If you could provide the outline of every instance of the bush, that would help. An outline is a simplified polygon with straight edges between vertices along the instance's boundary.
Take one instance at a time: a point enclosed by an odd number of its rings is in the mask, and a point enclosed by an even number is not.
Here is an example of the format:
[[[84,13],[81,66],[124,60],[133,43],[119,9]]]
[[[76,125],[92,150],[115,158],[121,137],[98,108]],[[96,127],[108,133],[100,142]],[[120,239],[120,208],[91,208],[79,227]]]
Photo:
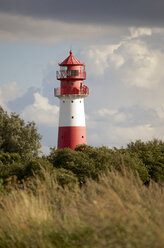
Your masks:
[[[105,172],[112,168],[114,168],[121,171],[123,166],[130,170],[135,174],[139,173],[138,174],[145,184],[149,179],[149,175],[147,169],[143,163],[135,153],[135,155],[129,152],[124,149],[110,149],[106,147],[94,147],[83,145],[79,145],[75,151],[67,148],[59,150],[52,149],[50,156],[48,158],[55,168],[63,168],[72,171],[77,177],[80,183],[85,183],[86,178],[91,178],[95,180],[98,180],[100,174]]]
[[[88,177],[96,178],[98,175],[95,169],[95,167],[93,161],[88,159],[87,155],[78,151],[75,151],[68,148],[66,148],[64,149],[56,150],[52,152],[51,153],[48,159],[52,163],[55,168],[63,168],[72,172],[76,175],[80,183],[81,184],[85,182],[85,178]]]
[[[54,169],[53,174],[54,172],[54,175],[57,181],[60,186],[65,187],[67,186],[69,189],[75,189],[75,188],[78,184],[78,180],[74,173],[70,171],[63,168],[58,168],[60,169]]]
[[[131,152],[131,153],[135,155],[136,154],[143,163],[147,169],[149,174],[150,178],[156,181],[164,181],[164,142],[160,140],[154,139],[154,140],[146,142],[145,143],[140,140],[135,141],[137,142],[132,142],[127,145],[127,150]]]

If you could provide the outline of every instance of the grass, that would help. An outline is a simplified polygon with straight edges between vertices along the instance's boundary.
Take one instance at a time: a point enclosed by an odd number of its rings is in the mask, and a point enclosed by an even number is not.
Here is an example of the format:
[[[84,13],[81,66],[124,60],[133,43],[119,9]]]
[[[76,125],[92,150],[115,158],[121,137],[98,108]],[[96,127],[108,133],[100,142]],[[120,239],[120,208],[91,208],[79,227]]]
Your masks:
[[[83,188],[75,187],[71,190],[67,188],[64,189],[58,185],[53,177],[46,171],[44,171],[44,180],[37,177],[28,187],[23,190],[12,190],[9,194],[0,194],[0,247],[5,248],[25,247],[36,248],[50,248],[54,247],[61,248],[91,248],[89,247],[102,248],[106,247],[111,248],[164,248],[164,196],[162,186],[152,182],[149,187],[144,186],[139,178],[135,177],[128,172],[120,173],[113,170],[106,175],[102,175],[99,179],[99,183],[89,179]]]

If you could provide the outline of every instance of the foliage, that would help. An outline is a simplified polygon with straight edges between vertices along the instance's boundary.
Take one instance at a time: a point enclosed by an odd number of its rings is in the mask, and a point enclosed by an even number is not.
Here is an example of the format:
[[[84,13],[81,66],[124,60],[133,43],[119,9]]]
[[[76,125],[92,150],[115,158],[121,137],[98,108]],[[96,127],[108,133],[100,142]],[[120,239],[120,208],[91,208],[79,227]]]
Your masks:
[[[9,164],[11,165],[12,164],[15,162],[20,162],[21,160],[21,158],[19,154],[17,153],[12,153],[6,152],[8,153],[1,152],[0,155],[0,161],[4,164],[6,165]]]
[[[113,148],[115,149],[110,149],[107,147],[102,146],[102,147],[81,146],[79,146],[75,149],[86,153],[89,157],[89,158],[93,159],[96,166],[99,170],[100,172],[100,168],[104,173],[106,169],[114,168],[120,171],[121,171],[123,167],[125,167],[130,170],[136,175],[138,173],[143,182],[149,181],[149,177],[148,172],[145,166],[136,154],[135,155],[130,153],[130,152],[125,149],[121,148],[122,149]]]
[[[76,187],[78,184],[78,180],[74,173],[70,171],[63,168],[58,168],[60,169],[54,169],[53,171],[54,177],[55,177],[57,181],[60,186],[65,187],[67,186],[70,190],[76,188]]]
[[[37,129],[34,122],[29,122],[25,124],[24,120],[21,119],[18,114],[14,113],[11,113],[10,117],[0,106],[0,151],[4,153],[18,153],[21,157],[22,159],[26,160],[37,157],[41,144],[40,145],[41,136],[37,133]]]
[[[5,191],[4,183],[2,178],[0,178],[0,191],[1,193]]]
[[[142,162],[143,162],[146,167],[151,178],[156,181],[164,181],[164,142],[160,140],[154,139],[154,140],[146,142],[142,142],[141,140],[137,140],[136,142],[132,142],[127,145],[127,150],[129,151],[136,156],[137,155]]]
[[[0,200],[0,214],[1,218],[0,225],[0,247],[10,248],[13,247],[34,247],[43,248],[47,247],[68,248],[86,247],[89,248],[93,247],[100,248],[128,247],[143,248],[164,248],[164,207],[164,197],[163,190],[159,184],[152,183],[147,187],[143,185],[139,178],[135,177],[125,169],[124,173],[112,170],[99,177],[99,181],[87,180],[85,186],[78,188],[74,191],[61,187],[56,181],[53,174],[46,170],[44,172],[44,181],[37,177],[33,181],[36,191],[20,190],[14,191],[8,195],[1,195]]]
[[[9,178],[13,176],[17,176],[15,177],[20,181],[21,181],[30,177],[34,176],[34,174],[38,174],[40,170],[41,166],[39,159],[35,159],[37,160],[31,160],[27,162],[23,163],[21,161],[15,162],[10,163],[12,164],[0,164],[0,179],[1,177],[4,181],[4,184],[8,179]]]
[[[105,160],[106,159],[103,155],[102,158],[100,153],[98,157],[98,153],[96,152],[89,157],[87,150],[83,152],[82,152],[78,150],[75,151],[68,148],[65,149],[53,150],[48,158],[55,168],[63,168],[72,172],[76,175],[81,185],[82,184],[83,184],[87,178],[91,177],[93,179],[98,179],[99,173],[106,170],[107,169],[106,164],[101,163],[101,159]],[[86,146],[86,150],[87,148],[91,153],[92,148],[88,146]]]
[[[72,149],[64,149],[58,150],[52,149],[50,154],[48,158],[55,168],[63,168],[73,172],[78,178],[80,184],[85,183],[86,178],[90,177],[90,178],[97,180],[100,174],[103,173],[112,168],[114,168],[120,171],[124,167],[128,168],[128,169],[133,171],[134,174],[138,173],[141,179],[145,182],[149,181],[149,175],[147,170],[143,163],[136,154],[134,155],[123,149],[110,149],[106,147],[94,147],[83,145],[79,145],[74,152]]]
[[[143,182],[146,183],[150,180],[150,175],[149,177],[148,171],[141,159],[139,158],[137,154],[132,153],[127,150],[122,148],[120,149],[114,148],[111,152],[112,154],[111,159],[111,163],[114,168],[120,171],[125,167],[126,168],[134,173],[134,175],[136,175],[138,174]]]
[[[1,162],[0,167],[0,192],[1,190],[1,185],[3,190],[4,189],[4,185],[7,189],[9,184],[18,187],[18,184],[23,183],[27,181],[37,175],[44,181],[44,177],[43,174],[45,169],[50,173],[52,174],[59,184],[63,187],[67,186],[71,189],[73,189],[76,187],[78,180],[75,174],[69,170],[62,168],[55,169],[51,163],[43,157],[44,158],[38,158],[34,160],[34,159],[27,162],[23,163],[20,161],[15,162],[8,159],[9,164],[8,162],[7,164],[5,159],[5,164],[4,164],[0,161]],[[3,157],[8,158],[6,154],[3,154]],[[14,179],[14,183],[10,183],[13,182]]]

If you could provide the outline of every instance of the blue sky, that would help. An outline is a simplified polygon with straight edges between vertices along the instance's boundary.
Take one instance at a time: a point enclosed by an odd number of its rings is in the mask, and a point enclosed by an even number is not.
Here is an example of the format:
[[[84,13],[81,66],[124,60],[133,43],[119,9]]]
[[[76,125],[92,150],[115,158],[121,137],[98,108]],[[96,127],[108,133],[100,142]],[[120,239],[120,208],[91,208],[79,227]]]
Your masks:
[[[64,60],[69,54],[69,50],[73,49],[73,55],[86,64],[87,77],[86,84],[90,89],[90,95],[85,101],[85,106],[88,144],[96,146],[104,145],[109,146],[124,146],[129,142],[137,139],[148,140],[155,138],[164,139],[164,102],[163,98],[164,86],[164,72],[163,68],[164,60],[164,19],[163,14],[164,6],[163,1],[132,1],[126,0],[123,5],[121,0],[113,5],[113,1],[98,1],[83,1],[83,6],[77,1],[71,0],[69,6],[66,1],[37,0],[33,1],[15,0],[0,0],[0,103],[5,110],[19,113],[21,117],[28,121],[34,120],[42,137],[43,151],[48,152],[49,147],[57,144],[58,110],[58,99],[53,97],[53,88],[59,85],[56,79],[56,70],[58,70],[58,63]]]

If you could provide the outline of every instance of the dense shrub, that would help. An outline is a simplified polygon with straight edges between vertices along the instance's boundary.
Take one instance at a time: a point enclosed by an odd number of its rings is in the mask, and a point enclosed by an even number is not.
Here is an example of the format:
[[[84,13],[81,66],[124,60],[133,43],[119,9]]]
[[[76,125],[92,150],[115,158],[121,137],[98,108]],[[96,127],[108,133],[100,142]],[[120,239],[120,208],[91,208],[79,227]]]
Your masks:
[[[67,170],[63,168],[58,168],[60,169],[55,169],[53,170],[53,174],[57,181],[59,185],[63,187],[67,186],[70,189],[74,189],[78,184],[78,180],[75,174],[69,170]]]
[[[29,178],[27,177],[31,177],[35,174],[38,174],[40,170],[41,166],[40,162],[37,160],[30,160],[30,161],[22,163],[21,161],[15,162],[11,161],[13,162],[10,164],[0,164],[0,179],[1,177],[4,181],[5,182],[9,177],[16,176],[17,179],[21,181],[22,180]]]
[[[102,172],[104,173],[110,169],[114,168],[120,171],[125,167],[130,170],[135,174],[138,173],[143,182],[146,183],[149,179],[149,175],[147,169],[143,163],[136,154],[133,154],[128,151],[124,149],[110,149],[106,147],[94,147],[83,145],[77,147],[75,151],[68,149],[64,149],[58,150],[52,149],[50,156],[48,158],[55,168],[63,168],[71,171],[77,176],[80,183],[85,183],[86,178],[90,177],[95,180],[97,180],[99,176]]]
[[[53,166],[47,159],[43,158],[36,158],[38,159],[27,161],[29,162],[22,163],[21,161],[15,162],[13,160],[11,164],[7,163],[3,164],[0,160],[0,187],[4,188],[5,184],[7,187],[10,182],[11,185],[11,180],[12,182],[14,177],[14,186],[23,182],[25,182],[31,179],[37,175],[44,181],[44,177],[43,175],[45,170],[53,175],[59,184],[63,187],[68,186],[71,190],[71,188],[74,189],[77,184],[78,180],[78,179],[74,173],[69,170],[67,170],[63,168],[54,168]],[[11,162],[9,158],[8,162]]]
[[[137,140],[136,142],[132,142],[127,145],[127,150],[129,151],[136,156],[136,154],[146,167],[151,178],[152,179],[156,181],[164,181],[164,142],[160,140],[154,139],[154,140],[146,142],[142,142],[141,140]]]
[[[95,161],[90,160],[86,154],[81,152],[72,150],[68,148],[64,149],[56,150],[52,152],[51,153],[49,157],[50,162],[52,163],[55,168],[63,168],[67,170],[71,171],[76,175],[78,179],[81,184],[85,182],[86,177],[91,177],[95,180],[98,176],[98,172],[95,167],[94,162]]]
[[[121,171],[125,168],[133,172],[134,176],[138,174],[143,182],[146,183],[150,180],[150,175],[149,177],[148,171],[141,159],[139,158],[137,154],[134,154],[130,152],[125,149],[118,149],[114,148],[116,149],[110,150],[111,155],[110,162],[112,167],[120,171]]]

